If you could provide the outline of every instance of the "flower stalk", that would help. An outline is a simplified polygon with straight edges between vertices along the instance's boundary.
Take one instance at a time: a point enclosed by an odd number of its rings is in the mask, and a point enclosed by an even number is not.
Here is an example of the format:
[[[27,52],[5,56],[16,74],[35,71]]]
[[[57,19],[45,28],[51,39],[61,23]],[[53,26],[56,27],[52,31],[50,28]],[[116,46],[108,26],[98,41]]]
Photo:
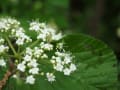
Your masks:
[[[7,42],[8,42],[8,44],[16,57],[17,53],[14,48],[11,42],[8,37],[5,37]]]

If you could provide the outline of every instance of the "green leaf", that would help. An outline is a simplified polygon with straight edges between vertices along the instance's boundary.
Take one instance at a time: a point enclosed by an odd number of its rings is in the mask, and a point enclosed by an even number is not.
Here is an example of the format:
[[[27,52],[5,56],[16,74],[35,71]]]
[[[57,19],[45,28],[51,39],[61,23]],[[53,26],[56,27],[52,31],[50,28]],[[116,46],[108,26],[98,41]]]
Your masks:
[[[116,65],[117,61],[113,51],[105,44],[102,42],[91,37],[85,35],[79,34],[75,35],[70,35],[64,38],[64,39],[66,43],[67,49],[71,51],[75,56],[76,62],[78,66],[78,69],[76,73],[72,76],[74,79],[76,83],[82,82],[83,86],[84,84],[86,88],[86,90],[93,90],[95,89],[90,89],[89,86],[95,88],[97,89],[95,90],[106,90],[110,88],[116,87],[117,79],[117,70]]]
[[[71,51],[72,53],[75,57],[75,62],[77,66],[77,71],[75,72],[70,76],[65,76],[61,73],[56,73],[56,81],[52,83],[48,82],[44,77],[38,77],[38,78],[35,85],[28,85],[24,83],[23,83],[20,85],[17,84],[15,80],[11,79],[10,79],[9,83],[4,90],[116,90],[117,76],[117,72],[116,63],[117,61],[115,56],[113,52],[107,45],[100,41],[88,36],[80,34],[75,35],[71,34],[73,35],[68,35],[63,38],[66,44],[66,50]],[[7,86],[9,86],[9,89],[8,88]]]

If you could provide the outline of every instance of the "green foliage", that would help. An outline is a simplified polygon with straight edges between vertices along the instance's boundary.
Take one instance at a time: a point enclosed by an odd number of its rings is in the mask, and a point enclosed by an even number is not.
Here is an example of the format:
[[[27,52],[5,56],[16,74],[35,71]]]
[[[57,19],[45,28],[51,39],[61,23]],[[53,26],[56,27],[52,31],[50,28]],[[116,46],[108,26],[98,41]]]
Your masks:
[[[51,0],[53,1],[49,0],[6,0],[4,1],[0,1],[0,9],[1,14],[0,14],[1,16],[6,15],[4,16],[8,15],[13,17],[29,19],[34,18],[32,19],[39,18],[44,21],[54,22],[58,24],[57,25],[63,29],[64,28],[65,30],[68,26],[68,22],[67,20],[69,9],[68,11],[69,5],[69,0]]]
[[[110,90],[110,88],[114,88],[116,87],[117,79],[117,70],[115,66],[116,66],[116,56],[115,58],[114,54],[110,48],[102,42],[98,40],[96,40],[88,36],[80,35],[70,35],[70,36],[65,38],[65,41],[73,53],[76,57],[76,58],[78,65],[79,69],[77,73],[73,76],[78,78],[76,78],[78,82],[83,82],[85,86],[90,86],[96,88],[98,90]],[[91,90],[90,88],[87,88],[87,90]],[[95,89],[91,89],[93,90]]]
[[[5,90],[116,90],[117,76],[116,62],[116,58],[112,50],[106,45],[102,42],[91,37],[85,35],[81,35],[68,35],[63,38],[63,39],[66,44],[66,50],[70,50],[73,54],[75,57],[75,61],[77,65],[77,71],[74,73],[69,77],[62,75],[64,74],[58,73],[57,74],[56,81],[52,83],[50,83],[42,77],[38,77],[38,78],[35,85],[28,85],[24,83],[22,83],[22,81],[18,79],[17,81],[12,78],[9,81],[7,85],[4,89]]]

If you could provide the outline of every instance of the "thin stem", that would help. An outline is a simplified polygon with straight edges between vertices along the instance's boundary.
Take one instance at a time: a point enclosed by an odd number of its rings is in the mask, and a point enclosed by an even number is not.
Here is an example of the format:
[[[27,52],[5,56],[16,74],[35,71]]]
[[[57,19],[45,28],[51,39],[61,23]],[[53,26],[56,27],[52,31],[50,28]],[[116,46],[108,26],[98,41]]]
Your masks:
[[[7,36],[6,39],[8,43],[8,44],[13,52],[15,56],[16,54],[17,56],[17,54],[11,42]]]
[[[9,57],[16,57],[13,55],[4,55],[2,56]]]
[[[19,45],[17,52],[20,53],[20,47]]]

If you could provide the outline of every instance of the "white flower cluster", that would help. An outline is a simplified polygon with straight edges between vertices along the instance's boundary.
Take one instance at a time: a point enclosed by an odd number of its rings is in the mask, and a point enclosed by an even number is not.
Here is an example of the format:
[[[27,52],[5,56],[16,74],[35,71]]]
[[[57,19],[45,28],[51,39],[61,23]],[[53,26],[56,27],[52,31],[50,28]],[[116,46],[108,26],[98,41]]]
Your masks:
[[[25,30],[20,26],[20,22],[15,19],[11,18],[7,17],[9,18],[1,18],[0,21],[0,32],[7,33],[9,34],[9,37],[13,37],[16,38],[16,44],[18,45],[22,45],[27,42],[31,42],[33,40],[29,38],[31,37],[29,37],[25,34]]]
[[[0,20],[0,32],[7,35],[7,40],[2,38],[0,38],[0,54],[3,53],[8,50],[8,45],[11,52],[12,51],[13,51],[15,55],[14,57],[15,59],[15,63],[17,71],[17,73],[13,76],[17,77],[21,75],[21,73],[24,74],[26,74],[21,77],[26,79],[26,83],[30,84],[34,84],[36,79],[36,75],[39,76],[45,76],[49,82],[52,82],[56,80],[55,72],[62,72],[63,74],[68,76],[77,69],[75,64],[73,60],[74,59],[71,53],[68,53],[68,52],[64,50],[64,44],[61,42],[60,41],[62,37],[62,34],[50,27],[44,23],[41,23],[37,21],[34,21],[30,23],[29,31],[26,32],[33,32],[37,34],[36,39],[35,41],[30,38],[31,37],[25,34],[25,30],[20,26],[20,22],[14,19],[8,18],[3,18],[1,19]],[[2,57],[0,60],[0,66],[5,66],[6,64],[4,59]],[[19,48],[20,49],[18,52],[18,48],[16,50],[16,45],[19,47],[20,46],[24,45],[23,48]],[[13,37],[16,43],[13,46],[11,40],[13,40]],[[4,42],[6,41],[6,43],[4,46]],[[13,56],[13,55],[10,54],[10,56]],[[11,57],[10,58],[11,61]],[[27,43],[28,42],[30,43]],[[8,53],[7,54],[8,56]]]
[[[16,19],[8,18],[10,17],[6,18],[0,18],[0,31],[3,32],[10,32],[8,31],[14,28],[16,28],[20,25],[20,21],[19,23]]]
[[[5,40],[2,38],[0,38],[0,54],[5,53],[7,50],[8,52],[9,47],[5,45],[4,44]]]
[[[17,69],[21,71],[21,72],[25,72],[26,68],[30,69],[29,70],[29,72],[28,70],[29,74],[34,74],[32,75],[39,74],[39,69],[38,65],[37,60],[33,55],[35,55],[33,54],[37,52],[35,51],[34,52],[31,48],[27,48],[26,51],[25,56],[24,54],[23,61],[22,62],[18,64]],[[36,50],[36,46],[35,49]]]
[[[33,31],[37,32],[38,36],[37,35],[37,39],[42,39],[44,41],[54,41],[52,40],[56,41],[62,38],[62,34],[60,33],[57,34],[56,32],[57,31],[52,28],[48,26],[44,23],[40,23],[36,21],[34,21],[30,23],[30,28],[29,29]]]
[[[4,45],[5,41],[3,38],[0,38],[0,56],[7,51],[8,51],[9,47]],[[6,65],[6,63],[4,59],[2,58],[4,57],[0,57],[0,66],[5,67]]]
[[[75,63],[74,65],[72,61],[73,61],[73,58],[70,54],[62,52],[62,53],[57,51],[56,53],[55,51],[56,56],[53,56],[51,62],[53,65],[55,70],[57,71],[64,72],[64,75],[70,75],[72,71],[73,73],[76,69]]]
[[[55,81],[55,75],[54,77],[53,73],[48,73],[50,72],[46,73],[46,77],[47,77],[49,82],[51,82]]]
[[[25,30],[21,27],[18,27],[17,30],[13,30],[12,33],[17,39],[16,42],[17,45],[22,45],[26,42],[31,42],[33,40],[25,34]]]
[[[39,71],[43,69],[42,68],[40,64],[40,60],[47,58],[48,58],[47,54],[45,54],[44,48],[45,50],[52,50],[50,48],[52,47],[48,48],[50,46],[42,43],[42,46],[40,43],[39,47],[35,47],[32,49],[28,47],[27,47],[23,57],[23,61],[21,62],[17,65],[17,69],[22,72],[27,72],[28,74],[28,76],[26,78],[26,83],[33,84],[34,84],[35,80],[34,76],[36,75],[40,75],[38,74],[43,73]],[[48,73],[50,74],[46,73],[46,77],[49,79],[47,80],[51,82],[55,80],[55,75],[54,77],[53,73]],[[43,44],[44,46],[44,47],[43,49]]]

